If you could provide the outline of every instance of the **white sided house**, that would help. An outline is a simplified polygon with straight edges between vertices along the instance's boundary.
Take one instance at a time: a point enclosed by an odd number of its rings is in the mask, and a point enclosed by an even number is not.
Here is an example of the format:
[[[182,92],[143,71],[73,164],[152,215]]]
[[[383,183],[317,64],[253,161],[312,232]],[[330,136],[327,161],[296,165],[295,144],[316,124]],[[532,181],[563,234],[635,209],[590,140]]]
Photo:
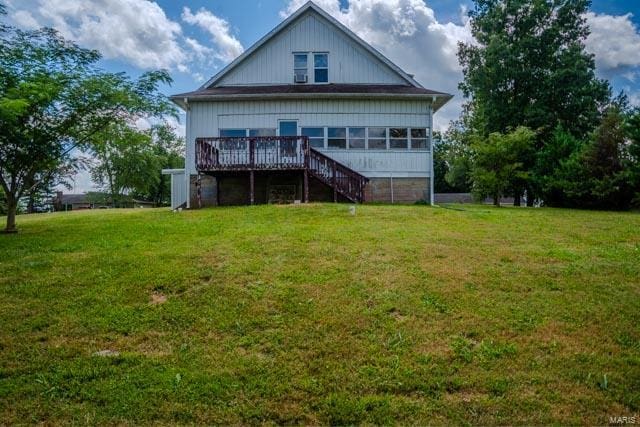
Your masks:
[[[186,169],[166,171],[172,176],[172,207],[194,208],[203,206],[304,201],[339,201],[407,203],[419,201],[433,202],[432,116],[452,97],[448,94],[427,89],[312,2],[308,2],[196,91],[172,96],[172,100],[186,111]]]

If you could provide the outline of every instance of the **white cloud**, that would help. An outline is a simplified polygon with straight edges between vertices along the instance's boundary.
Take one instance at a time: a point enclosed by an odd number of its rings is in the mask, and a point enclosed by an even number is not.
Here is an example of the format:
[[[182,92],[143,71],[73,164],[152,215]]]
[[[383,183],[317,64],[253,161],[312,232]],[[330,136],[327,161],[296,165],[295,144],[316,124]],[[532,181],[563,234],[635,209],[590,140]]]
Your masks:
[[[586,17],[591,33],[586,42],[586,49],[595,55],[597,68],[601,71],[605,72],[618,69],[640,66],[640,29],[635,26],[631,19],[633,14],[616,16],[587,12]]]
[[[466,16],[466,10],[461,9],[461,24],[439,22],[435,16],[434,10],[428,7],[423,0],[350,0],[348,9],[341,9],[339,0],[317,0],[317,4],[407,72],[415,75],[415,79],[429,89],[439,90],[454,94],[454,99],[434,116],[436,129],[446,128],[449,121],[458,117],[463,100],[457,88],[458,83],[462,80],[462,75],[456,54],[458,41],[473,42],[470,29],[470,23]],[[292,0],[281,14],[284,18],[304,4],[307,0]]]
[[[19,9],[12,13],[12,17],[19,25],[29,28],[36,26],[53,26],[65,37],[76,41],[83,46],[97,49],[108,59],[121,59],[143,69],[160,68],[174,68],[183,67],[187,57],[180,43],[182,32],[180,24],[168,19],[163,10],[156,2],[143,0],[71,0],[27,0],[19,3]]]
[[[40,27],[39,23],[29,11],[22,10],[18,10],[12,14],[13,20],[20,26],[26,29],[36,29]]]
[[[209,33],[212,41],[217,48],[214,56],[222,61],[227,62],[231,61],[241,54],[244,49],[242,45],[236,37],[231,34],[229,23],[225,20],[215,15],[211,12],[203,8],[199,9],[195,14],[191,12],[190,8],[184,7],[182,15],[182,20],[187,23],[197,26]]]
[[[212,49],[202,45],[196,40],[192,38],[187,37],[185,40],[186,45],[191,49],[198,59],[205,59],[212,53]]]

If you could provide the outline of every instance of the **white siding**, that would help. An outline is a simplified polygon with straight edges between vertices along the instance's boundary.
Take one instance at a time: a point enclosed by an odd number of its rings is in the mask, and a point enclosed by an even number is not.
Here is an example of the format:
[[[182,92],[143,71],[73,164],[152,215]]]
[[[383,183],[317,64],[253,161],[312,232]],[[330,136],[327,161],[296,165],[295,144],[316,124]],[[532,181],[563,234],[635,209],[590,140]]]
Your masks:
[[[220,81],[215,86],[277,84],[293,84],[293,52],[329,52],[329,83],[384,84],[406,84],[405,80],[380,60],[360,46],[345,34],[337,29],[324,18],[312,11],[303,15],[288,28],[253,53]],[[309,82],[313,84],[313,59],[310,54],[308,64]]]
[[[330,100],[288,101],[248,101],[191,103],[187,120],[187,168],[191,174],[196,174],[194,151],[196,137],[215,137],[219,135],[219,128],[278,128],[278,120],[297,120],[299,127],[410,127],[423,128],[431,125],[429,103],[422,101],[353,100]],[[430,164],[430,153],[425,151],[391,150],[384,151],[372,150],[326,150],[325,153],[369,177],[392,176],[429,176]]]

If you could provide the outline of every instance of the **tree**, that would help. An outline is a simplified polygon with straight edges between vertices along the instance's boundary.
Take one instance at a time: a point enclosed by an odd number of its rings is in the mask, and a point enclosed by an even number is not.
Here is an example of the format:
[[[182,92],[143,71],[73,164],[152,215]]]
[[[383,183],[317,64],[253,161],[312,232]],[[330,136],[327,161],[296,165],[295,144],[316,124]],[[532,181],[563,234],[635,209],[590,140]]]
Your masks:
[[[150,185],[148,193],[143,193],[142,197],[152,201],[158,205],[166,205],[170,203],[171,191],[171,181],[170,177],[161,173],[161,169],[165,169],[184,168],[185,162],[183,155],[185,144],[184,138],[177,136],[173,128],[167,124],[153,126],[150,130],[154,153],[158,160],[160,167],[156,172],[158,178],[155,184]]]
[[[0,52],[0,183],[5,193],[8,213],[5,232],[16,232],[15,219],[18,200],[38,185],[48,172],[59,168],[73,159],[74,149],[87,149],[94,135],[115,123],[143,116],[158,116],[175,111],[169,101],[158,92],[158,84],[172,81],[164,70],[144,73],[136,82],[122,73],[106,73],[95,66],[100,57],[98,52],[81,48],[61,37],[52,28],[26,32],[4,25],[0,31],[2,48]]]
[[[122,206],[124,196],[133,192],[144,193],[148,192],[151,186],[155,184],[158,179],[158,172],[161,166],[153,152],[152,142],[148,132],[140,131],[125,123],[118,123],[112,125],[93,136],[93,152],[95,159],[95,164],[91,170],[91,175],[94,182],[109,192],[112,204],[116,207]]]
[[[551,187],[559,193],[558,200],[562,200],[561,206],[597,209],[628,209],[634,196],[633,170],[632,165],[627,163],[634,161],[629,151],[633,146],[627,142],[624,121],[624,115],[616,108],[611,108],[606,114],[598,127],[591,135],[589,140],[572,153],[568,159],[561,160],[559,166],[550,177]]]
[[[472,191],[476,197],[483,199],[488,196],[493,198],[494,205],[499,206],[500,198],[508,194],[515,186],[527,181],[530,176],[520,159],[530,156],[534,146],[535,133],[526,127],[519,127],[514,131],[507,134],[493,133],[485,139],[476,141],[473,145],[473,164],[471,172]]]
[[[519,126],[525,126],[537,132],[536,147],[542,149],[558,125],[571,135],[580,137],[591,131],[597,124],[610,96],[610,89],[607,82],[596,78],[594,58],[584,50],[584,42],[589,32],[584,16],[591,2],[584,0],[475,0],[475,9],[470,13],[474,43],[460,44],[458,54],[463,70],[464,81],[459,86],[464,96],[469,99],[468,112],[472,117],[468,120],[472,132],[483,138],[494,132],[504,133]],[[535,160],[521,159],[525,170],[532,171]],[[536,192],[537,188],[527,188],[527,193]],[[516,199],[520,189],[514,187]],[[534,199],[528,196],[528,203]]]
[[[94,163],[91,169],[92,180],[109,193],[112,203],[116,206],[121,206],[125,196],[137,197],[152,201],[159,205],[168,203],[171,195],[170,180],[166,176],[161,174],[161,169],[168,168],[184,167],[184,159],[180,154],[184,147],[184,141],[176,136],[172,128],[166,124],[156,125],[145,131],[139,130],[126,123],[121,123],[111,126],[93,137],[93,147]]]
[[[628,113],[625,122],[625,131],[628,141],[627,156],[625,160],[625,169],[629,170],[630,180],[630,184],[634,193],[633,205],[640,206],[640,107],[637,107],[636,109]]]

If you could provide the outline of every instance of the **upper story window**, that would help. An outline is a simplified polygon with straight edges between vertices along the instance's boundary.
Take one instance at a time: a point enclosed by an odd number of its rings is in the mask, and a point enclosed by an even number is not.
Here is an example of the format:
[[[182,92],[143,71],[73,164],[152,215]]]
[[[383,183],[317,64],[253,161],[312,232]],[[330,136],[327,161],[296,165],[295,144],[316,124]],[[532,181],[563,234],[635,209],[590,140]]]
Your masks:
[[[308,79],[308,53],[294,53],[294,83],[307,83]]]
[[[314,83],[328,83],[328,53],[314,53]]]

